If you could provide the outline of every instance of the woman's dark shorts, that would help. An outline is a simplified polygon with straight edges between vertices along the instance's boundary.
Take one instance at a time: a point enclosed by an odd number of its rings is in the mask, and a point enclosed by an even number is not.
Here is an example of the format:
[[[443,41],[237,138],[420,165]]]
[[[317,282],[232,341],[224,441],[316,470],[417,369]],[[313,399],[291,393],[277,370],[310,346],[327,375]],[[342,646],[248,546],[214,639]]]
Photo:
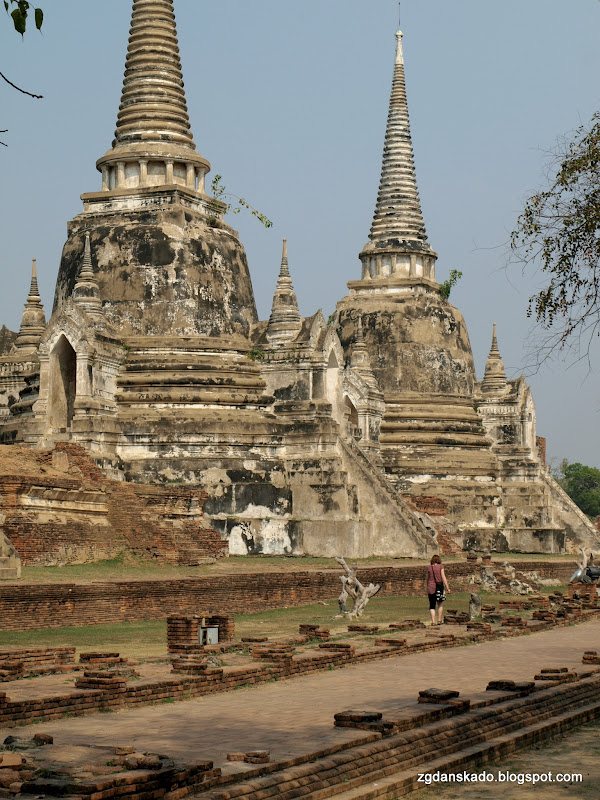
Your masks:
[[[432,594],[428,594],[429,602],[429,606],[430,610],[435,610],[436,608],[436,594],[435,592]]]

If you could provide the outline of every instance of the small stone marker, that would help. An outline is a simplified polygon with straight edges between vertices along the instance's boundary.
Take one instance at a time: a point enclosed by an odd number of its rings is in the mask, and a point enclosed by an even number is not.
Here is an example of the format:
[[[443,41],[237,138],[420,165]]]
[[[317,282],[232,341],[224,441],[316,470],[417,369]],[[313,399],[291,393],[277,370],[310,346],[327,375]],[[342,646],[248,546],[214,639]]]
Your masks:
[[[431,689],[420,691],[418,701],[420,703],[439,703],[443,704],[459,697],[460,692],[453,690],[443,690],[435,688]]]
[[[378,721],[382,719],[382,713],[380,712],[364,710],[347,710],[349,711],[339,712],[334,715],[335,723],[342,722],[365,723]]]

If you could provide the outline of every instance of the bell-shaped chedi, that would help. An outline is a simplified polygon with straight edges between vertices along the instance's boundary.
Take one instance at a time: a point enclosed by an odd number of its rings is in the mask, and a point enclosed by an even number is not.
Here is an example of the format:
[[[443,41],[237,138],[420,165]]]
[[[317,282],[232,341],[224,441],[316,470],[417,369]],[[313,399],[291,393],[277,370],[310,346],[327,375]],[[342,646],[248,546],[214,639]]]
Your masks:
[[[28,355],[35,352],[46,329],[46,319],[38,288],[36,259],[32,261],[32,274],[29,294],[24,309],[19,332],[13,344],[12,352],[16,355]]]
[[[406,94],[402,31],[396,33],[396,53],[379,191],[368,244],[361,251],[362,279],[348,282],[350,293],[338,305],[342,342],[347,349],[355,338],[356,318],[360,316],[375,375],[384,394],[415,392],[471,396],[475,374],[470,344],[464,320],[459,311],[441,297],[435,277],[436,254],[428,242],[418,193]]]
[[[419,481],[424,470],[430,475],[490,474],[493,468],[486,440],[473,405],[475,371],[468,333],[462,314],[441,295],[435,277],[436,255],[428,241],[418,192],[406,94],[402,31],[396,33],[396,54],[379,189],[369,240],[360,254],[362,277],[348,283],[349,293],[338,305],[340,335],[347,357],[351,356],[359,319],[372,370],[383,395],[386,408],[381,427],[382,456],[387,472],[398,476],[399,485],[406,485],[405,481]]]
[[[492,342],[490,352],[486,363],[484,377],[481,385],[481,389],[485,394],[500,393],[507,389],[508,384],[502,358],[498,346],[496,330],[496,323],[493,323],[493,331]]]
[[[274,344],[287,342],[295,338],[300,330],[302,321],[288,266],[287,241],[284,237],[280,271],[273,299],[271,313],[266,332],[267,339]]]
[[[173,0],[134,0],[122,95],[113,146],[96,164],[103,177],[100,191],[83,194],[84,212],[70,222],[55,292],[54,311],[60,309],[73,292],[77,283],[85,237],[89,233],[94,256],[94,274],[105,319],[126,337],[154,336],[230,338],[232,346],[244,343],[252,323],[257,320],[254,297],[245,254],[236,233],[223,220],[224,204],[205,195],[205,177],[211,165],[196,149],[187,112],[173,4]]]
[[[211,165],[196,149],[185,100],[173,0],[133,0],[130,32],[121,100],[112,148],[96,162],[102,177],[100,190],[82,195],[83,212],[70,222],[56,286],[52,325],[59,326],[70,315],[77,318],[79,340],[71,343],[80,376],[70,434],[94,450],[116,454],[130,479],[173,480],[173,476],[190,475],[200,462],[240,448],[245,434],[251,435],[262,421],[264,386],[258,364],[247,356],[251,349],[248,334],[257,316],[246,256],[236,232],[223,221],[225,205],[205,194],[205,176]],[[120,361],[108,387],[104,360],[78,351],[78,342],[102,341],[107,331],[120,338]],[[83,386],[85,358],[95,373],[87,388]],[[103,421],[92,420],[86,410],[98,406]],[[91,327],[90,336],[81,326]]]

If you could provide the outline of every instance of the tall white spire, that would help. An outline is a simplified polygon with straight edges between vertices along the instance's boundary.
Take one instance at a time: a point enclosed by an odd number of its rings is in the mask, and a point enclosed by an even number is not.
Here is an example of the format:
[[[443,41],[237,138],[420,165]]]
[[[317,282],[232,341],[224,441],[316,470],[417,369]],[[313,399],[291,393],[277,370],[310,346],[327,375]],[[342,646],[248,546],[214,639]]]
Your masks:
[[[134,0],[122,95],[113,146],[126,142],[152,141],[157,142],[176,142],[194,150],[194,146],[185,97],[173,4],[173,0]]]
[[[97,161],[97,167],[103,174],[103,191],[133,191],[150,187],[181,185],[194,192],[205,193],[204,181],[211,164],[196,151],[190,124],[185,96],[173,0],[133,0],[130,35],[126,58],[124,79],[115,135],[111,149]]]
[[[394,73],[385,140],[380,185],[370,237],[373,242],[394,238],[404,241],[426,243],[427,237],[418,192],[415,169],[405,83],[404,60],[402,44],[403,33],[399,29],[396,34],[397,43]],[[423,249],[430,249],[428,245]]]
[[[368,242],[360,255],[363,266],[363,279],[399,279],[406,283],[423,283],[435,287],[434,267],[436,256],[428,242],[417,185],[406,92],[402,30],[397,30],[396,35],[396,51],[392,87],[383,152],[381,176],[374,215]]]

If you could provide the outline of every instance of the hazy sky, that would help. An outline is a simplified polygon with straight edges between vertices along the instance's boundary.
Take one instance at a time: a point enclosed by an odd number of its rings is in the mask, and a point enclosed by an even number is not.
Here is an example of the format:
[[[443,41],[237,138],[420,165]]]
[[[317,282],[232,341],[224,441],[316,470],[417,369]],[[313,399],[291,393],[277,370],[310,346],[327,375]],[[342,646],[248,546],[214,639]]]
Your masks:
[[[394,0],[175,0],[187,97],[196,145],[231,192],[241,195],[275,221],[268,232],[252,217],[232,217],[247,251],[260,317],[267,318],[279,265],[282,236],[288,237],[290,266],[302,313],[309,316],[320,306],[327,317],[346,291],[346,281],[360,277],[359,252],[367,240],[376,196],[393,66],[398,9]],[[495,320],[507,374],[517,377],[526,365],[530,323],[526,318],[527,298],[537,286],[535,276],[523,277],[518,269],[505,273],[506,243],[525,198],[544,183],[544,153],[553,147],[557,137],[586,122],[600,106],[600,4],[595,0],[505,0],[500,4],[479,0],[403,0],[402,9],[408,97],[418,181],[429,240],[438,253],[437,276],[442,281],[454,267],[465,275],[450,297],[467,319],[478,375],[481,379]],[[43,37],[33,30],[22,40],[0,19],[0,70],[28,89],[46,96],[42,101],[29,100],[0,83],[0,128],[9,128],[0,151],[1,321],[17,331],[29,283],[31,257],[37,256],[43,300],[49,313],[67,221],[81,211],[80,193],[101,188],[95,161],[110,147],[118,110],[131,7],[131,0],[38,0],[46,13]],[[556,363],[529,377],[536,403],[539,435],[547,436],[549,456],[600,466],[600,344],[595,343],[595,371]]]

